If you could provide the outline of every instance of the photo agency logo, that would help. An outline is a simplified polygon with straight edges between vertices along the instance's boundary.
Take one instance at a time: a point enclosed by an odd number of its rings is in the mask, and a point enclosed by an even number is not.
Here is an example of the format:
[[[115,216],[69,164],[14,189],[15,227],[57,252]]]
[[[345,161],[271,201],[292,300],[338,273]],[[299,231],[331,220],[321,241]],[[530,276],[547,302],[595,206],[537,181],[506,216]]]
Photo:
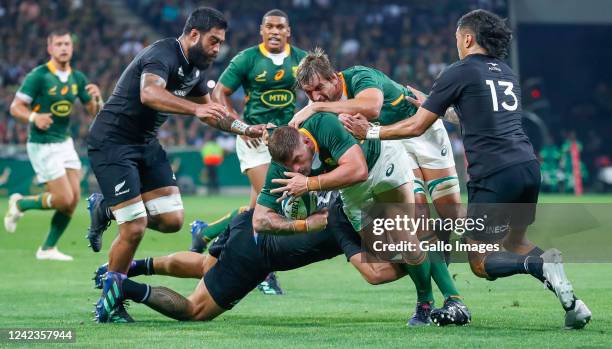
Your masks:
[[[452,262],[467,262],[467,254],[474,253],[486,255],[491,252],[504,250],[504,242],[516,240],[524,236],[535,245],[543,249],[556,248],[563,252],[564,260],[571,262],[612,262],[612,214],[612,204],[499,204],[447,205],[377,204],[363,210],[361,217],[362,229],[360,233],[367,261],[387,261],[400,262],[409,260],[420,253],[439,251],[451,256]],[[453,217],[441,217],[437,212],[442,212]]]

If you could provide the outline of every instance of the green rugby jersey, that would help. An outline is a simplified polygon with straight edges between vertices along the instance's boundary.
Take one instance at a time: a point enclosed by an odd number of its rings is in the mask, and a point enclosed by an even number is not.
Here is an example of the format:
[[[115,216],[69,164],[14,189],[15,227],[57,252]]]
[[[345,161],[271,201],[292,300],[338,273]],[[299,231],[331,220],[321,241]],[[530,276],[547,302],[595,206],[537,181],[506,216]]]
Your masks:
[[[246,103],[243,115],[243,120],[249,124],[263,124],[271,122],[279,126],[287,125],[293,116],[295,109],[296,95],[295,90],[296,86],[295,73],[301,59],[306,56],[306,52],[294,46],[287,44],[283,54],[270,54],[263,44],[243,50],[234,57],[219,79],[220,83],[234,91],[242,86],[246,94]]]
[[[380,114],[377,120],[381,125],[389,125],[405,119],[415,114],[418,108],[413,105],[405,99],[405,95],[416,98],[414,94],[407,88],[397,83],[380,71],[376,69],[362,66],[355,66],[342,71],[339,75],[343,84],[343,96],[349,99],[353,98],[362,91],[368,88],[375,88],[383,91],[384,101]]]
[[[56,68],[52,63],[48,62],[35,68],[27,74],[17,94],[20,99],[30,103],[34,112],[41,113],[52,113],[53,124],[46,130],[39,130],[34,123],[30,123],[28,142],[35,143],[55,143],[62,142],[69,137],[69,118],[73,108],[73,104],[78,96],[83,104],[88,103],[92,98],[84,88],[88,83],[87,79],[82,72],[75,70],[70,71],[66,81],[61,81]]]
[[[370,171],[380,156],[381,146],[380,140],[366,140],[359,143],[351,134],[346,131],[338,119],[336,114],[328,113],[316,113],[312,117],[305,121],[299,131],[307,137],[313,142],[315,149],[315,157],[312,164],[311,175],[316,175],[333,170],[337,167],[337,160],[351,147],[356,144],[360,145],[366,159],[368,169]],[[266,176],[265,183],[259,196],[256,203],[278,211],[281,205],[275,201],[283,194],[272,194],[269,190],[282,186],[271,182],[275,178],[286,178],[283,173],[288,170],[282,165],[272,161]]]

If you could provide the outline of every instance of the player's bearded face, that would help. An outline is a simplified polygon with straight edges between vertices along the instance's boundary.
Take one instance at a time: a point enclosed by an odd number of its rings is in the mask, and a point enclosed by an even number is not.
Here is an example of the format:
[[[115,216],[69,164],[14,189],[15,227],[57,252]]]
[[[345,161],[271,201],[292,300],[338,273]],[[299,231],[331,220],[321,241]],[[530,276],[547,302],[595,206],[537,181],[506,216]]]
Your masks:
[[[309,84],[303,86],[303,89],[307,95],[309,99],[315,102],[322,102],[337,101],[341,99],[342,95],[342,89],[341,80],[335,76],[333,79],[329,80],[324,79],[316,75]]]
[[[293,157],[291,160],[284,164],[290,171],[295,172],[301,173],[303,175],[308,176],[311,171],[314,155],[313,150],[308,145],[308,141],[300,145],[294,152]]]
[[[207,69],[217,56],[221,46],[225,38],[225,34],[224,30],[212,28],[210,32],[200,36],[196,43],[189,49],[187,57],[190,64],[201,70]]]

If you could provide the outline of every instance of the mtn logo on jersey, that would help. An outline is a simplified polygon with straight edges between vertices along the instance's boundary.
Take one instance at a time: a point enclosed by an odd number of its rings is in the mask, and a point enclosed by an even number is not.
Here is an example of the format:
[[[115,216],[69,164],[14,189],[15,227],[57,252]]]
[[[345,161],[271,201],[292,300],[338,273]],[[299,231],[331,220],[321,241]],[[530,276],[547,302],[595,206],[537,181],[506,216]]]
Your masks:
[[[131,190],[128,188],[126,189],[122,191],[122,190],[126,183],[125,179],[124,181],[115,185],[115,196],[118,196],[129,192]]]
[[[488,68],[489,70],[495,72],[499,72],[503,71],[499,68],[497,63],[493,63],[489,62],[488,64],[487,62]]]
[[[283,107],[293,103],[294,99],[294,95],[292,91],[287,90],[283,89],[276,89],[274,90],[270,90],[266,91],[262,94],[260,98],[262,102],[267,106],[272,107]]]
[[[63,117],[69,116],[72,110],[72,108],[73,104],[70,102],[66,100],[62,100],[54,103],[50,106],[50,110],[51,112],[54,116]]]

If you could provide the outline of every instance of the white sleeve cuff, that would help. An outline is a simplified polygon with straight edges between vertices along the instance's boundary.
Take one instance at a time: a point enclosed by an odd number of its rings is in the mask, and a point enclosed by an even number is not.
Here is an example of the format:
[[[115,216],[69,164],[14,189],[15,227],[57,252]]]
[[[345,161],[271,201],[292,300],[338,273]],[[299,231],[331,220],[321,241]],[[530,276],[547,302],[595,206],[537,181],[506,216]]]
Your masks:
[[[22,92],[19,91],[16,93],[16,97],[29,104],[33,101],[33,98],[30,96]]]

